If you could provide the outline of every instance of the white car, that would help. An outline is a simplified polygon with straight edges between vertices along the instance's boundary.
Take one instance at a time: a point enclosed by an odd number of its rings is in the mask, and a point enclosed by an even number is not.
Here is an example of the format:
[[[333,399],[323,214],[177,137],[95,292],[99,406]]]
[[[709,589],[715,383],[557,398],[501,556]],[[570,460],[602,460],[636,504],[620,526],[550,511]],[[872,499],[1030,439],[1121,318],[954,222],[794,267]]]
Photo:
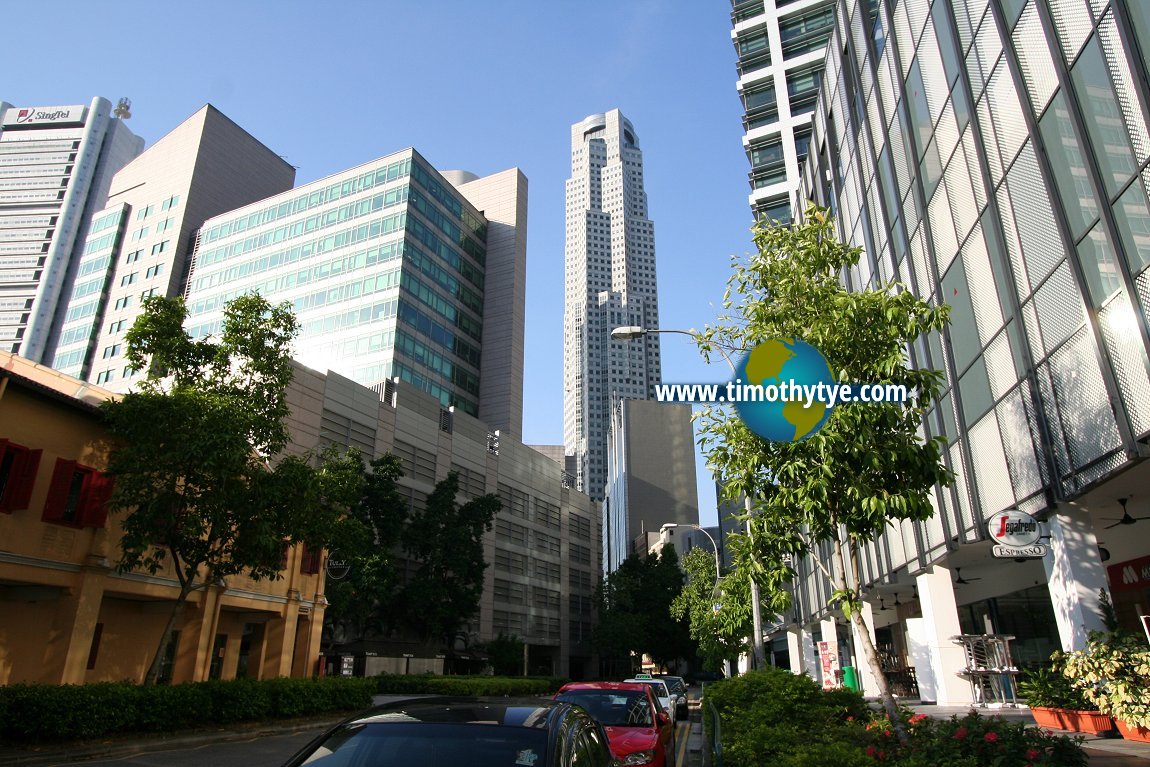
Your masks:
[[[665,712],[666,710],[674,725],[676,718],[676,706],[665,680],[653,678],[649,675],[640,675],[636,677],[623,680],[628,683],[638,683],[647,684],[653,687],[655,695]]]

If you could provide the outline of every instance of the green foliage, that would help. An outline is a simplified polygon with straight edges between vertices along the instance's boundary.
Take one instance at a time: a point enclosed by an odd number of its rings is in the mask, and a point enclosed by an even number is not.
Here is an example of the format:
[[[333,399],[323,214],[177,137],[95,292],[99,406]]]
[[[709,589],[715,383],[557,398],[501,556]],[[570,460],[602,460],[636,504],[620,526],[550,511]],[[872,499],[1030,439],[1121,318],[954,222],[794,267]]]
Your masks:
[[[390,454],[376,459],[370,463],[371,471],[365,475],[360,500],[349,508],[345,523],[346,534],[331,544],[331,554],[349,563],[350,569],[343,579],[326,578],[325,595],[330,604],[324,615],[325,623],[340,627],[340,633],[346,636],[357,637],[385,634],[384,616],[396,615],[399,586],[398,560],[395,553],[407,518],[407,503],[399,493],[397,481],[402,475],[400,459]]]
[[[937,485],[948,485],[953,478],[941,460],[943,438],[921,439],[919,431],[940,390],[943,377],[939,371],[911,368],[906,352],[924,336],[941,332],[947,323],[948,306],[931,306],[898,283],[879,284],[865,290],[847,291],[839,277],[857,263],[861,251],[838,242],[828,212],[811,205],[799,225],[755,228],[757,251],[745,264],[736,260],[724,302],[724,315],[697,336],[703,355],[739,353],[771,339],[799,337],[816,347],[826,358],[837,382],[905,385],[910,399],[904,404],[840,403],[820,431],[800,442],[769,442],[754,434],[728,405],[708,408],[700,415],[700,439],[712,470],[729,498],[750,497],[754,502],[746,556],[739,562],[760,584],[765,600],[783,603],[786,583],[794,577],[792,558],[804,556],[822,570],[852,621],[859,625],[858,548],[883,534],[891,523],[901,520],[923,521],[933,514],[929,493]],[[877,652],[862,648],[877,678],[883,679]],[[887,691],[883,702],[893,713],[895,702]],[[819,551],[829,549],[833,562],[822,561]],[[859,635],[870,635],[861,625]]]
[[[429,694],[479,696],[500,696],[545,695],[553,694],[569,680],[561,678],[540,677],[492,676],[388,675],[376,677],[376,693],[381,694]]]
[[[715,579],[715,559],[712,553],[696,546],[681,559],[687,577],[680,593],[673,599],[670,610],[672,616],[688,622],[690,635],[698,644],[698,652],[706,669],[719,670],[724,661],[736,658],[747,649],[752,622],[749,581],[744,570],[737,570],[717,583]]]
[[[863,718],[868,714],[862,697],[850,691],[828,695],[808,676],[769,667],[745,675],[709,684],[705,690],[706,701],[714,705],[720,717],[724,765],[728,767],[756,767],[786,759],[795,759],[805,751],[826,757],[833,752],[850,752],[851,732],[844,726],[849,717]],[[856,759],[823,762],[827,764],[862,764]],[[813,757],[805,761],[794,761],[793,764],[817,764]]]
[[[522,639],[514,635],[509,636],[500,633],[498,637],[488,642],[485,647],[490,663],[496,675],[511,675],[523,670],[524,654],[525,645]]]
[[[452,471],[446,479],[438,483],[428,498],[424,509],[412,515],[402,533],[401,540],[404,550],[419,562],[417,571],[403,588],[402,599],[407,620],[425,638],[447,638],[478,612],[486,564],[483,551],[483,535],[492,528],[494,516],[502,506],[496,495],[481,496],[461,505],[457,505],[458,475]]]
[[[124,682],[69,685],[18,684],[0,687],[0,739],[5,741],[30,742],[81,740],[128,732],[166,732],[211,725],[347,711],[368,707],[377,684],[373,679],[339,678],[315,679],[285,679],[214,681],[166,686],[143,687]]]
[[[1036,669],[1029,672],[1018,682],[1019,692],[1029,706],[1059,708],[1080,711],[1098,711],[1097,706],[1087,700],[1082,690],[1073,684],[1071,680],[1064,675],[1065,655],[1059,651],[1051,655],[1049,667]]]
[[[918,715],[903,722],[909,734],[908,744],[900,745],[889,720],[880,719],[867,726],[866,752],[876,762],[897,767],[1084,767],[1089,762],[1081,748],[1082,738],[1056,735],[1021,722],[1008,722],[1000,717],[984,717],[975,712],[962,716],[953,716],[947,720]]]
[[[1100,712],[1135,727],[1150,728],[1150,650],[1144,637],[1125,632],[1092,632],[1085,648],[1066,654],[1063,673]]]
[[[1088,763],[1081,747],[1082,739],[1054,735],[1021,722],[1010,723],[998,717],[986,718],[975,713],[943,720],[901,711],[898,723],[874,715],[860,695],[849,690],[824,691],[806,676],[796,676],[778,669],[767,669],[706,686],[706,701],[716,707],[720,716],[724,766],[731,767],[756,767],[763,764],[778,764],[792,767],[888,765],[895,767],[1082,767]],[[901,744],[897,732],[899,725],[909,734],[906,742]]]
[[[348,506],[359,497],[363,471],[358,455],[325,454],[322,467],[316,469],[309,457],[288,456],[273,461],[288,443],[286,390],[292,375],[290,345],[298,326],[287,304],[273,306],[258,296],[247,294],[228,303],[218,339],[192,340],[182,327],[187,312],[182,300],[151,297],[144,301],[144,311],[127,334],[127,357],[135,369],[147,371],[147,378],[122,398],[104,403],[102,410],[113,443],[108,472],[115,477],[115,490],[108,506],[125,512],[118,569],[157,573],[170,562],[181,587],[173,608],[173,619],[193,588],[242,573],[255,579],[279,577],[283,545],[304,542],[315,548],[327,546],[340,529]],[[171,632],[171,622],[162,634],[147,680],[155,682],[159,656]]]
[[[607,575],[596,589],[599,614],[593,640],[598,652],[609,657],[625,657],[633,653],[650,655],[656,663],[661,665],[678,658],[693,656],[697,650],[686,621],[672,616],[671,605],[683,588],[683,576],[674,547],[665,547],[661,555],[629,556],[616,571]]]

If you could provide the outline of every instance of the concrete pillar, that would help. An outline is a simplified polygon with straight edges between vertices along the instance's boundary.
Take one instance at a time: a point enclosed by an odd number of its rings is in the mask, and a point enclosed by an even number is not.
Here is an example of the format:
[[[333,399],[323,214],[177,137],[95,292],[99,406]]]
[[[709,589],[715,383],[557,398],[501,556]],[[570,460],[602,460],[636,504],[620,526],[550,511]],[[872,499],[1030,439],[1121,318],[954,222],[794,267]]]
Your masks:
[[[935,683],[936,702],[940,705],[970,705],[973,701],[970,684],[967,679],[958,675],[966,666],[965,652],[960,645],[951,641],[951,637],[962,633],[959,620],[950,570],[943,565],[936,564],[916,578],[922,612],[926,646]]]
[[[273,678],[290,676],[298,616],[299,598],[289,598],[283,609],[281,616],[269,620],[265,625],[263,666],[261,678]]]
[[[857,671],[863,694],[867,696],[878,696],[878,685],[873,671],[866,657],[857,627],[852,620],[850,624],[853,649],[854,653],[853,664]],[[872,645],[875,644],[874,633],[874,618],[872,606],[866,602],[861,602],[861,609],[862,616],[867,626]]]
[[[201,590],[201,597],[193,615],[186,621],[184,630],[190,653],[194,654],[193,672],[190,681],[203,681],[208,679],[219,619],[220,602],[225,588],[217,585],[210,585]]]
[[[804,626],[800,629],[801,657],[801,666],[800,673],[806,673],[813,679],[819,679],[819,667],[817,647],[815,643],[813,632],[808,627]]]
[[[58,600],[52,634],[46,642],[41,674],[38,681],[56,684],[82,684],[86,682],[87,664],[95,628],[101,608],[107,567],[82,567],[74,586]]]
[[[1080,507],[1060,502],[1055,512],[1048,520],[1051,550],[1043,560],[1054,613],[1056,618],[1062,649],[1067,651],[1084,648],[1091,630],[1105,631],[1098,608],[1100,590],[1108,587],[1106,571],[1100,557],[1095,530],[1087,511]]]
[[[786,632],[790,670],[797,675],[804,673],[804,662],[802,640],[802,632],[799,626],[792,624]]]

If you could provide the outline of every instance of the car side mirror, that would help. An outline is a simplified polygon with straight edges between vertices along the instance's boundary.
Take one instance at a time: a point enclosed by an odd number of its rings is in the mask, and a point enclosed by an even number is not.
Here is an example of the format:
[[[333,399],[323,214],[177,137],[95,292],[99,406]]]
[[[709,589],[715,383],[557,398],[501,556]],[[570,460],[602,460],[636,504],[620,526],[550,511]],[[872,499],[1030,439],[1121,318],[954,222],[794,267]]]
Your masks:
[[[670,717],[668,713],[664,711],[660,711],[657,716],[661,725],[665,725],[670,723]]]

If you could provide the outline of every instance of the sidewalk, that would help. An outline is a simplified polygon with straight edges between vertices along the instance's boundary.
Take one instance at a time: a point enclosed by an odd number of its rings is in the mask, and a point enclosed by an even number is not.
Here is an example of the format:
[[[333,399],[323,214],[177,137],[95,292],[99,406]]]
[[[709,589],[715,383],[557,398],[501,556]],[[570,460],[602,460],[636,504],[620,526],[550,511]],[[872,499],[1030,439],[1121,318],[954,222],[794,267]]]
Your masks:
[[[1091,767],[1150,767],[1150,744],[1118,738],[1109,738],[1096,735],[1082,734],[1085,740],[1083,746]],[[973,710],[983,716],[998,716],[1012,722],[1022,721],[1034,725],[1034,720],[1026,706],[1014,708],[972,708],[964,706],[940,706],[928,704],[912,704],[907,707],[915,712],[938,718],[948,719],[953,715],[962,715]],[[1064,732],[1068,735],[1078,735],[1078,733]],[[1064,731],[1055,730],[1056,734]]]

